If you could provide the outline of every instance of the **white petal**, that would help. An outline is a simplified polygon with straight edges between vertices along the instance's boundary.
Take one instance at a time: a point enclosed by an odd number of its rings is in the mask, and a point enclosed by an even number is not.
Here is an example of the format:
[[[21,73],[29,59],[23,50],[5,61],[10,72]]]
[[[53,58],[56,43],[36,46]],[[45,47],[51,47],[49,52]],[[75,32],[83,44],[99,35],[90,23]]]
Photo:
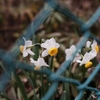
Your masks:
[[[43,42],[41,45],[41,47],[48,49],[49,49],[53,46],[52,45],[50,40],[46,40],[44,44]],[[53,45],[54,45],[54,44],[53,43]]]
[[[28,40],[25,42],[25,46],[27,47],[32,46],[32,41]]]
[[[86,42],[86,47],[89,48],[91,44],[91,42],[89,41]]]
[[[70,48],[65,50],[66,55],[68,56],[72,55],[73,52],[75,52],[76,48],[73,44]]]
[[[48,51],[46,50],[45,49],[42,53],[42,57],[44,57],[48,55]]]
[[[72,49],[73,53],[76,49],[75,45],[72,45],[70,48],[71,51]]]
[[[84,63],[80,60],[76,60],[77,63],[79,63],[79,66],[82,66]]]
[[[88,62],[89,62],[88,56],[90,55],[86,52],[84,55],[83,60],[82,58],[82,62],[80,59],[78,60],[75,61],[81,64],[79,65],[82,66],[82,65],[87,63]]]
[[[50,45],[48,49],[54,47],[59,48],[60,46],[55,40],[54,38],[51,38],[49,42],[49,46]]]
[[[30,62],[33,63],[34,63],[36,62],[32,59],[34,58],[30,58]]]
[[[26,51],[27,50],[23,51],[23,57],[27,57],[28,56],[28,52]]]
[[[76,62],[81,63],[81,61],[80,60],[76,60]]]
[[[94,40],[92,45],[91,46],[94,51],[96,49],[94,48],[98,45],[97,44],[96,40]]]
[[[31,63],[32,63],[36,66],[42,67],[43,66],[48,66],[44,60],[43,58],[38,58],[38,60],[36,61],[31,58],[30,59]]]
[[[81,59],[81,55],[80,54],[76,54],[76,55],[73,61],[74,63],[76,60],[80,60]]]
[[[52,41],[54,44],[56,42],[54,38],[51,38],[50,41]]]
[[[84,55],[83,60],[82,58],[82,63],[85,64],[90,61],[90,56],[88,52],[87,51]]]
[[[42,42],[41,47],[48,49],[48,48],[50,45],[50,39],[48,39],[43,43]]]
[[[97,43],[95,39],[93,42],[94,45],[97,45]]]
[[[91,50],[89,53],[89,58],[90,60],[96,57],[97,55],[97,54],[96,50]]]
[[[65,49],[66,56],[67,55],[73,54],[71,53],[73,52],[69,49]]]
[[[82,61],[79,66],[82,66],[84,63]]]
[[[38,58],[38,62],[39,66],[48,66],[44,60],[43,58]]]
[[[85,53],[80,65],[81,66],[83,64],[85,64],[95,57],[96,57],[96,51],[94,50],[90,51],[89,53],[87,52]]]
[[[29,47],[27,50],[27,52],[31,55],[35,55],[34,52],[31,51]]]
[[[55,45],[56,48],[59,48],[60,46],[57,42]]]
[[[30,57],[30,62],[34,64],[35,66],[39,66],[37,64],[37,61],[36,61],[31,58]]]
[[[48,49],[49,45],[48,43],[43,43],[42,42],[41,47]]]
[[[52,38],[45,41],[45,42],[41,44],[41,47],[48,49],[55,47],[58,48],[61,46],[57,43],[56,42],[54,38]]]
[[[52,47],[54,47],[56,43],[55,39],[53,38],[52,37],[49,41],[49,45]]]
[[[90,60],[94,58],[94,54],[95,52],[90,51],[90,52],[85,54],[83,58],[83,60],[84,64],[85,64],[90,61]]]
[[[67,61],[71,58],[71,54],[70,56],[66,56],[66,61]]]
[[[25,42],[25,47],[33,46],[32,45],[32,41],[30,40],[25,41],[27,40],[23,37],[23,38]]]

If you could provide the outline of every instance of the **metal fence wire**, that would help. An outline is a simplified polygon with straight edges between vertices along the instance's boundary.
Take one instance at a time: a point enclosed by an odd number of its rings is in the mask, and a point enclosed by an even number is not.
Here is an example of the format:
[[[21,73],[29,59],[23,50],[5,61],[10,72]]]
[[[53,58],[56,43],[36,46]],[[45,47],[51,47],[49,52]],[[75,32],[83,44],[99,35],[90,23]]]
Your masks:
[[[98,43],[99,44],[100,44],[100,40],[95,37],[89,30],[93,24],[97,21],[100,16],[100,7],[98,7],[98,8],[90,19],[86,22],[85,22],[73,14],[70,10],[63,6],[56,0],[45,0],[45,3],[42,9],[39,13],[34,20],[23,33],[21,37],[17,40],[13,47],[7,52],[3,50],[0,49],[0,59],[3,63],[3,65],[7,71],[8,72],[3,73],[0,77],[0,92],[2,92],[5,87],[10,80],[11,78],[11,73],[17,69],[18,68],[30,70],[34,70],[32,66],[22,62],[18,61],[15,59],[19,53],[19,46],[23,44],[24,44],[24,42],[22,38],[25,37],[26,39],[30,39],[35,33],[41,24],[45,21],[47,17],[51,15],[55,10],[63,14],[68,17],[75,22],[80,26],[80,30],[83,35],[83,39],[79,41],[77,45],[77,49],[70,60],[63,62],[63,63],[59,69],[55,72],[54,73],[49,70],[51,69],[43,69],[38,72],[43,73],[44,73],[48,75],[48,78],[52,83],[51,87],[49,89],[45,95],[42,99],[43,100],[48,100],[54,93],[55,92],[58,85],[58,82],[61,81],[72,84],[75,84],[77,88],[79,91],[79,93],[75,99],[76,100],[81,100],[81,99],[83,95],[85,90],[95,91],[94,92],[94,94],[98,97],[97,100],[100,100],[100,91],[98,89],[88,86],[88,85],[92,80],[98,72],[100,69],[100,64],[97,65],[92,73],[84,83],[81,83],[77,80],[69,78],[61,77],[61,74],[65,72],[64,71],[68,69],[69,66],[68,66],[74,57],[78,50],[82,48],[82,47],[88,39],[89,38],[95,39]],[[7,67],[8,65],[9,67],[9,68]]]

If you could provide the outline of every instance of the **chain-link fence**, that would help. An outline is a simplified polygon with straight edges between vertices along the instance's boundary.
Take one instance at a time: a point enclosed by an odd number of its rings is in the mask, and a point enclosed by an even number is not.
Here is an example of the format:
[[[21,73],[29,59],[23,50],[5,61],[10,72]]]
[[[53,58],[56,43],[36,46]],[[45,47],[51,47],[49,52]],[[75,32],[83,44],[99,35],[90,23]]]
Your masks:
[[[98,100],[100,100],[100,91],[98,89],[88,86],[88,85],[92,80],[100,69],[100,64],[97,65],[94,70],[85,82],[81,84],[78,80],[73,79],[69,78],[61,77],[61,74],[65,72],[64,71],[68,69],[70,63],[74,57],[75,55],[78,51],[80,49],[84,46],[85,42],[90,38],[95,39],[100,45],[100,40],[93,35],[89,30],[93,24],[97,21],[100,16],[100,7],[99,7],[90,19],[86,22],[85,22],[73,14],[70,10],[63,6],[58,3],[57,0],[46,0],[43,8],[42,9],[31,24],[28,27],[24,32],[21,37],[17,40],[13,47],[8,51],[10,52],[3,51],[5,50],[0,50],[0,59],[3,63],[4,67],[6,71],[6,72],[1,75],[0,80],[0,92],[2,92],[6,85],[10,80],[11,76],[11,73],[17,69],[18,68],[30,70],[34,70],[32,66],[25,63],[20,62],[15,59],[19,53],[19,46],[23,44],[24,44],[24,42],[22,38],[25,37],[26,39],[30,39],[35,33],[38,29],[41,24],[45,21],[48,16],[49,16],[56,10],[61,13],[68,17],[75,22],[80,26],[80,32],[82,33],[83,37],[78,43],[77,45],[77,49],[73,55],[73,56],[70,60],[63,62],[63,63],[59,69],[54,73],[49,70],[51,69],[43,69],[38,72],[43,73],[44,73],[48,75],[48,79],[52,82],[52,86],[49,89],[45,95],[42,99],[43,100],[48,100],[53,94],[55,92],[58,85],[59,80],[60,81],[72,84],[75,84],[77,88],[79,91],[79,93],[75,100],[81,100],[81,99],[83,95],[85,90],[95,91],[94,92],[94,93],[97,97],[98,95]],[[9,67],[9,68],[7,67],[8,65]]]

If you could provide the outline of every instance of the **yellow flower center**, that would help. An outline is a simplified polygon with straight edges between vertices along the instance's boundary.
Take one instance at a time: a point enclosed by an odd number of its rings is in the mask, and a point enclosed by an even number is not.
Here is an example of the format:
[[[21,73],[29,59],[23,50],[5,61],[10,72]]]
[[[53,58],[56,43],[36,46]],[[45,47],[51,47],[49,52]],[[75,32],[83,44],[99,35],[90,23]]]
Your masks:
[[[22,44],[20,47],[20,52],[23,53],[24,47]]]
[[[40,66],[36,66],[35,65],[34,70],[40,70]]]
[[[48,50],[49,55],[52,56],[56,55],[58,53],[58,49],[56,48],[52,48]]]
[[[98,54],[99,51],[99,47],[97,46],[95,46],[95,50],[96,50]]]
[[[90,61],[85,64],[85,68],[88,68],[92,66],[94,64]]]

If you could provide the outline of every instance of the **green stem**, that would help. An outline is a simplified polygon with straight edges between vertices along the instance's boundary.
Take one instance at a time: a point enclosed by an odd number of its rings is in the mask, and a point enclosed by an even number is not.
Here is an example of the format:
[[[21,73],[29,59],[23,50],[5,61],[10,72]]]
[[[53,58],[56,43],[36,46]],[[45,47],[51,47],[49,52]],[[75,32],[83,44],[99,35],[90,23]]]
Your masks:
[[[49,64],[50,69],[52,70],[53,65],[53,61],[54,57],[53,55],[50,59]]]
[[[70,84],[68,83],[64,83],[63,86],[64,92],[66,95],[65,94],[66,97],[64,98],[68,98],[66,99],[71,100],[70,93]],[[67,78],[71,77],[71,65],[69,68],[69,72],[68,76],[66,74],[66,70],[64,73],[64,77],[65,77],[69,77]]]
[[[27,50],[29,48],[31,48],[35,46],[40,46],[40,43],[35,43],[35,44],[28,47],[27,46]]]
[[[43,82],[43,74],[41,72],[41,77],[40,75],[42,84],[41,87],[41,97],[45,96],[44,95],[44,89],[43,85],[44,87]]]
[[[28,77],[29,81],[32,86],[34,92],[34,96],[35,100],[39,100],[38,99],[35,92],[35,88],[34,88],[36,85],[36,81],[35,83],[36,79],[33,78],[36,78],[32,76],[32,72],[28,72],[28,73],[23,70],[23,73]],[[34,80],[33,81],[33,79],[34,79]]]
[[[32,86],[34,93],[34,100],[38,100],[37,96],[36,95],[34,86],[32,81],[30,77],[28,77],[29,80]]]

